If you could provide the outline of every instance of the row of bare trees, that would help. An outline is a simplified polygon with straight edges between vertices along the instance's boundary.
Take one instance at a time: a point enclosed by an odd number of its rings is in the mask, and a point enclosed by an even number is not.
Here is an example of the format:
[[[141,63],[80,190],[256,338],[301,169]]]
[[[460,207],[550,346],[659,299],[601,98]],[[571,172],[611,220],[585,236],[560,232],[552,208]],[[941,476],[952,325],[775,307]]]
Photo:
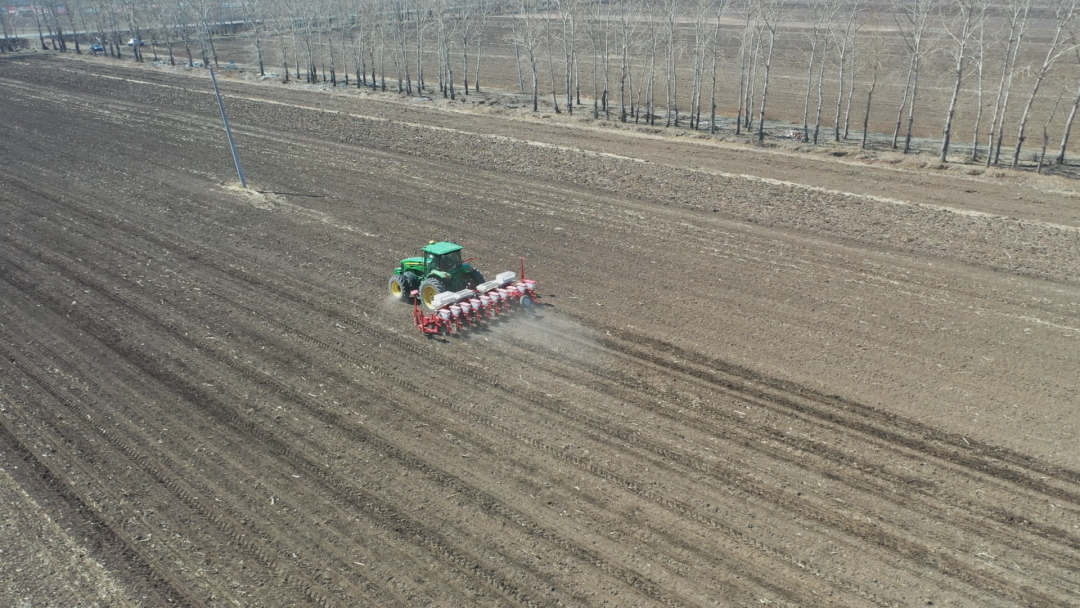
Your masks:
[[[917,123],[941,120],[940,159],[955,158],[956,131],[971,133],[966,159],[1000,165],[1006,139],[1015,147],[1003,161],[1017,167],[1035,115],[1042,119],[1042,165],[1054,116],[1068,109],[1054,162],[1063,163],[1071,129],[1080,101],[1079,0],[533,0],[242,0],[229,4],[208,0],[64,0],[48,0],[35,14],[41,47],[67,50],[65,33],[82,32],[104,46],[106,54],[143,60],[139,45],[127,46],[126,37],[147,38],[156,60],[159,46],[171,64],[179,53],[188,66],[218,64],[216,38],[242,29],[253,45],[260,75],[269,63],[280,65],[282,78],[395,90],[408,95],[436,90],[451,100],[480,91],[484,52],[493,47],[512,51],[519,92],[529,94],[534,112],[547,95],[556,114],[589,107],[593,118],[718,132],[718,108],[734,109],[734,130],[764,140],[767,123],[798,123],[793,115],[776,115],[770,102],[777,73],[800,81],[801,129],[792,130],[798,138],[819,145],[830,127],[833,141],[854,139],[851,124],[861,109],[861,146],[867,144],[874,113],[895,112],[890,147],[911,152]],[[926,117],[925,85],[928,79],[947,91],[942,117]]]

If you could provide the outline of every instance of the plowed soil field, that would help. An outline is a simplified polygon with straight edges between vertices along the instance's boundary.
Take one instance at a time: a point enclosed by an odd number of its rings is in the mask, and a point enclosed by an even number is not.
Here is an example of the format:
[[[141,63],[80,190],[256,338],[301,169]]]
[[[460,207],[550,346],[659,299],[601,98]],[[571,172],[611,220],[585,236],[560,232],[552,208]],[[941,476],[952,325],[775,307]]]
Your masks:
[[[570,126],[393,97],[227,81],[223,90],[250,187],[239,189],[207,77],[94,61],[23,55],[0,60],[0,606],[1080,606],[1080,199],[1060,182],[910,172],[584,124]],[[445,339],[426,339],[412,326],[411,307],[387,297],[391,268],[431,239],[456,239],[489,277],[526,261],[526,274],[539,281],[544,307]]]

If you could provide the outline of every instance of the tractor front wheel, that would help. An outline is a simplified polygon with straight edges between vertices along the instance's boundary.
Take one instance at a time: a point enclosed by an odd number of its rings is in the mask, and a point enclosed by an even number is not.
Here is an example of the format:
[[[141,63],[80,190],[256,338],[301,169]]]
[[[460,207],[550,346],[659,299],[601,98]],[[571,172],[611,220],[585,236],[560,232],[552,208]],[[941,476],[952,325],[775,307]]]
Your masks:
[[[419,289],[420,298],[424,308],[430,311],[436,310],[434,303],[434,298],[440,293],[447,291],[441,281],[435,278],[430,277],[421,282]]]
[[[400,275],[395,275],[390,278],[389,285],[390,294],[394,297],[406,302],[411,301],[411,291],[416,288],[415,277],[412,273],[407,273]]]

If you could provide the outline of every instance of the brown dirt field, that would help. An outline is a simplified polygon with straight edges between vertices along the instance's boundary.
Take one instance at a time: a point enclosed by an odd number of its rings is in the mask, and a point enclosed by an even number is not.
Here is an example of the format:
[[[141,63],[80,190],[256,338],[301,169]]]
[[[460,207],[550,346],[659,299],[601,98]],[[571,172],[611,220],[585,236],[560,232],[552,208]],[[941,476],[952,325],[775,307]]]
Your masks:
[[[1076,409],[1080,399],[1080,200],[1065,184],[1049,179],[906,170],[588,124],[562,124],[491,108],[227,80],[223,91],[252,191],[239,190],[206,76],[39,54],[0,59],[0,556],[0,605],[205,606],[1080,606],[1080,455]],[[387,300],[386,281],[394,264],[431,238],[455,238],[492,274],[527,261],[548,306],[445,341],[424,338],[412,325],[408,306]]]

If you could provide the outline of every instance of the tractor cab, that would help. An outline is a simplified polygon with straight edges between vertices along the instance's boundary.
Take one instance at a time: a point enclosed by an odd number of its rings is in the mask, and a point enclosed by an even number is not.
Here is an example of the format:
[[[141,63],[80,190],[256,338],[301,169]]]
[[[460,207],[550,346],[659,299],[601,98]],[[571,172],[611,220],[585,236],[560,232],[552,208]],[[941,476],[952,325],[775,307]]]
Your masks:
[[[435,274],[440,275],[455,274],[463,266],[461,254],[462,246],[447,242],[439,243],[431,243],[423,248],[422,247],[425,275]]]

